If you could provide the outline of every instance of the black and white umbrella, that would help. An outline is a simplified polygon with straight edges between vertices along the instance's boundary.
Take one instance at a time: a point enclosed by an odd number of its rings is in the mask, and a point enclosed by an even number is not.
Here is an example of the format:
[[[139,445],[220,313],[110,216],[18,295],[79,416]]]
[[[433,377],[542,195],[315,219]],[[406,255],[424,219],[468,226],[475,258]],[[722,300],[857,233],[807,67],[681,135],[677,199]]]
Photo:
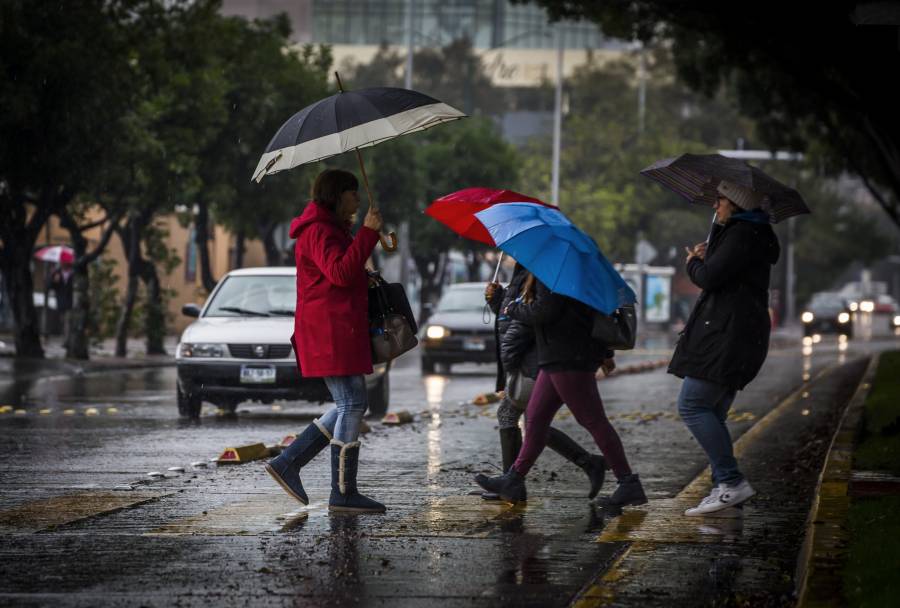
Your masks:
[[[261,158],[253,175],[255,181],[260,182],[265,176],[305,164],[318,161],[341,153],[375,145],[384,141],[432,127],[442,123],[466,117],[464,113],[427,95],[411,90],[387,87],[375,87],[339,93],[319,101],[301,110],[285,122],[272,139]]]
[[[716,154],[705,155],[683,154],[678,157],[663,159],[644,169],[640,173],[682,196],[692,203],[713,206],[718,198],[717,187],[723,179],[764,195],[763,209],[768,213],[771,221],[775,223],[796,215],[809,214],[810,210],[801,196],[796,190],[772,178],[760,169],[740,160]]]

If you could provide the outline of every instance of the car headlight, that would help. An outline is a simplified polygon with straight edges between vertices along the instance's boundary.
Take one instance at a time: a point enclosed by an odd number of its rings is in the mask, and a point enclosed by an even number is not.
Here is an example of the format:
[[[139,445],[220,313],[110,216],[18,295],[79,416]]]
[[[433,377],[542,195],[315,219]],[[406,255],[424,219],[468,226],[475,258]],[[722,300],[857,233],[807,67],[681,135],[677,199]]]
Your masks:
[[[860,311],[865,312],[873,312],[875,308],[874,302],[870,301],[862,301],[859,305]]]
[[[429,325],[426,330],[426,334],[427,338],[432,339],[441,339],[449,335],[449,330],[443,326],[437,325]]]
[[[849,313],[845,312],[841,312],[838,316],[838,322],[842,324],[848,323],[850,321],[850,317]]]
[[[227,347],[223,344],[205,343],[185,343],[183,342],[178,345],[177,354],[177,358],[221,358],[225,356]]]
[[[807,311],[802,313],[801,318],[802,322],[807,323],[811,323],[814,319],[814,314],[811,312]]]
[[[893,324],[896,326],[900,326],[900,315],[896,315],[898,316],[894,316],[893,320]]]

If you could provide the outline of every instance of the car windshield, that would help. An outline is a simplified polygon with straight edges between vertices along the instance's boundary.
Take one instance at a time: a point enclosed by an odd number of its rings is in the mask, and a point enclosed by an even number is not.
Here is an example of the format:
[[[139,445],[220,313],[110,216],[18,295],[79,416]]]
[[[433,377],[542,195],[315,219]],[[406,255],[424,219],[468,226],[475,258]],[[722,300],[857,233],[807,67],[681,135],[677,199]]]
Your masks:
[[[227,317],[246,316],[251,317],[294,316],[296,298],[295,277],[291,275],[238,275],[228,277],[217,291],[204,316],[209,317]]]
[[[437,310],[443,312],[481,311],[485,305],[484,292],[483,288],[479,287],[456,288],[450,287],[443,295],[438,303]]]
[[[841,297],[835,295],[822,293],[814,295],[808,307],[813,310],[828,311],[841,311],[845,306]]]

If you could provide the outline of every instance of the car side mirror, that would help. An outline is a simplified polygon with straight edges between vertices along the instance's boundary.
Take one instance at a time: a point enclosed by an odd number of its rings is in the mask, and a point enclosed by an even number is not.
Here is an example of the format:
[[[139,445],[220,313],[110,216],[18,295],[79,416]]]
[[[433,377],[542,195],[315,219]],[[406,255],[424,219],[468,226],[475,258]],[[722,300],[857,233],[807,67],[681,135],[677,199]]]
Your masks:
[[[200,307],[196,304],[193,303],[183,304],[181,311],[183,315],[190,317],[198,318],[200,315]]]
[[[434,304],[430,302],[425,302],[427,303],[422,304],[422,310],[429,315],[433,313],[435,308]]]

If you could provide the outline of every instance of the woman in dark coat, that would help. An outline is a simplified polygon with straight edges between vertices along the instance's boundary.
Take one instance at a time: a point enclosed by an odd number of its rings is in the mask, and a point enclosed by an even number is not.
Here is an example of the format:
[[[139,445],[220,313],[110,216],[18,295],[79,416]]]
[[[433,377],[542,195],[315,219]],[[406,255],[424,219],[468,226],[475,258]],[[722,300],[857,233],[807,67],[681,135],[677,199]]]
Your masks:
[[[527,304],[533,301],[534,277],[517,262],[510,282],[505,289],[497,283],[489,283],[485,292],[486,300],[496,316],[496,322],[499,348],[498,367],[498,385],[500,390],[504,389],[504,396],[497,410],[503,472],[508,471],[518,455],[522,445],[522,437],[519,422],[531,395],[538,372],[537,347],[534,328],[530,324],[513,319],[502,311],[521,295]],[[583,470],[587,474],[590,484],[588,498],[593,499],[602,487],[605,475],[606,463],[602,456],[590,453],[562,431],[551,426],[548,432],[547,446]],[[498,499],[496,494],[486,493],[481,497],[488,499]]]
[[[535,281],[534,301],[527,303],[520,296],[501,311],[513,319],[535,327],[539,374],[526,410],[526,432],[523,445],[514,463],[504,475],[491,478],[479,474],[474,480],[484,489],[512,502],[525,501],[527,496],[524,479],[547,443],[552,419],[564,402],[579,423],[589,431],[617,478],[618,486],[613,495],[602,500],[605,505],[616,506],[643,504],[647,500],[637,474],[631,471],[620,438],[606,416],[598,390],[595,374],[601,365],[608,374],[615,368],[614,353],[590,337],[594,310],[574,299],[552,292],[539,281]]]
[[[689,516],[699,516],[739,505],[754,495],[755,491],[740,471],[734,457],[731,438],[726,425],[727,415],[737,391],[743,389],[757,374],[767,355],[771,323],[768,310],[768,290],[771,266],[777,262],[780,248],[767,214],[760,208],[764,197],[753,191],[723,180],[718,187],[719,196],[716,206],[717,223],[708,244],[700,244],[688,251],[687,271],[693,283],[703,290],[696,303],[676,346],[668,372],[684,379],[678,401],[679,414],[709,457],[714,488],[702,502],[684,513]]]
[[[357,492],[356,480],[360,445],[358,439],[360,423],[368,405],[364,374],[373,372],[368,322],[368,279],[365,264],[378,241],[382,220],[379,212],[370,206],[361,228],[354,237],[350,231],[351,221],[359,207],[358,182],[352,174],[339,170],[326,170],[318,176],[313,188],[313,199],[291,224],[290,236],[296,240],[297,296],[294,333],[291,339],[299,369],[304,377],[322,377],[337,405],[309,426],[280,455],[267,464],[266,469],[289,494],[304,504],[309,502],[300,479],[300,468],[331,443],[332,488],[329,504],[329,510],[364,512],[384,512],[385,506]]]

